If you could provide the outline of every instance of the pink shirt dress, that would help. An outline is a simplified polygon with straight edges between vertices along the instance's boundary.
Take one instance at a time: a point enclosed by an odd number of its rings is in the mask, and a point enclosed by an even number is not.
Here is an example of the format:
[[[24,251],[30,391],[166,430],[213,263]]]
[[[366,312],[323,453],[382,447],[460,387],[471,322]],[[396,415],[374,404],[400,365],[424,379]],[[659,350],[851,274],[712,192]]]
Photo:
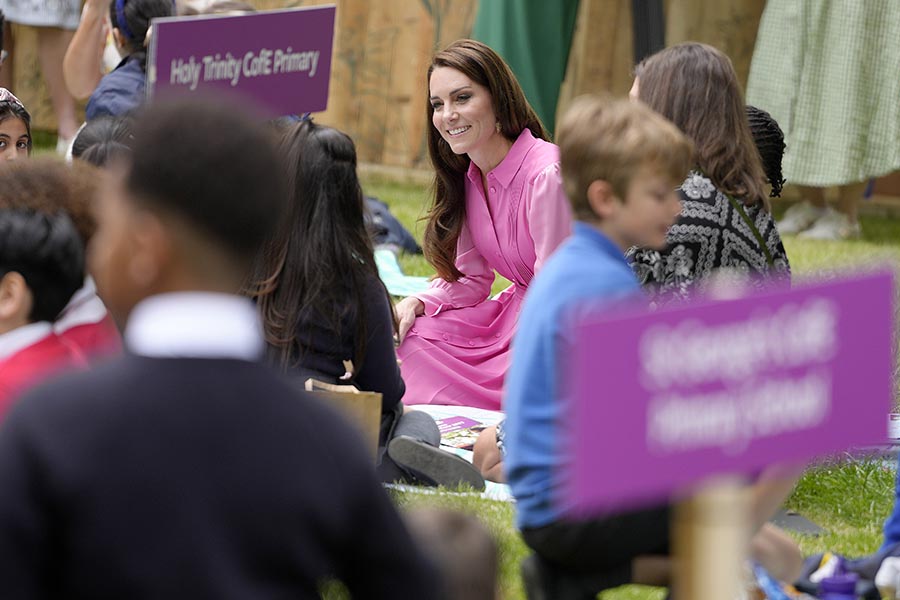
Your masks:
[[[500,411],[504,379],[509,365],[510,345],[528,284],[545,260],[571,232],[571,208],[564,191],[560,172],[558,147],[535,137],[526,129],[519,136],[502,162],[487,175],[488,190],[483,190],[481,173],[474,163],[470,164],[466,181],[466,218],[458,241],[456,265],[465,276],[454,283],[437,278],[427,292],[415,295],[425,304],[425,314],[417,319],[398,350],[406,391],[403,400],[406,404],[461,405]],[[513,283],[494,298],[489,298],[495,270]]]

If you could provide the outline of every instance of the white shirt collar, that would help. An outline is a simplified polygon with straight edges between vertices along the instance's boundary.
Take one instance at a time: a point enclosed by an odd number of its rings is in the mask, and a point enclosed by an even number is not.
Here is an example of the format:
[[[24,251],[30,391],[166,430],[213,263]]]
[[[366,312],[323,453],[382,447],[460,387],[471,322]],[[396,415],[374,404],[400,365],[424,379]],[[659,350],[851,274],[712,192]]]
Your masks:
[[[4,360],[23,349],[40,341],[52,333],[52,325],[46,321],[40,321],[17,328],[4,334],[0,334],[0,360]]]
[[[248,299],[230,294],[192,292],[163,294],[147,298],[136,306],[129,317],[124,336],[125,345],[134,354],[150,357],[208,358],[232,358],[253,361],[259,360],[263,354],[265,346],[262,327],[255,305]]]
[[[54,330],[58,335],[76,326],[99,323],[108,315],[106,307],[97,295],[96,287],[92,278],[88,276],[85,280],[83,287],[77,290],[52,326]]]

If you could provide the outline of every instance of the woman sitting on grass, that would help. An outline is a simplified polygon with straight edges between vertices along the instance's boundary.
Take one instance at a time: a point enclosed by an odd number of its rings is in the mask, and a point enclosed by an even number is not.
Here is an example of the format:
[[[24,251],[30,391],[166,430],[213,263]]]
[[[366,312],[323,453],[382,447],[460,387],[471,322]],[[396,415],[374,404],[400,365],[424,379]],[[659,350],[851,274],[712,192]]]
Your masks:
[[[490,47],[473,40],[459,40],[435,55],[428,71],[428,150],[436,173],[433,202],[428,215],[423,244],[425,255],[438,274],[429,289],[397,303],[401,344],[398,351],[409,390],[407,404],[460,405],[500,411],[504,380],[509,366],[510,343],[518,323],[518,315],[531,279],[571,230],[571,210],[562,187],[558,152],[508,66]],[[496,271],[513,283],[492,299],[490,295]]]
[[[439,450],[440,434],[432,416],[420,411],[404,412],[401,400],[405,391],[394,349],[395,328],[390,298],[378,275],[371,243],[364,221],[363,196],[356,172],[356,151],[352,140],[342,132],[307,120],[279,125],[282,130],[279,151],[288,180],[289,210],[276,234],[267,242],[257,263],[249,292],[258,304],[263,320],[271,363],[302,382],[311,377],[332,384],[353,384],[361,390],[381,393],[383,401],[379,443],[379,472],[383,481],[401,481],[452,486],[465,482],[481,490],[485,483],[473,466],[456,456]]]

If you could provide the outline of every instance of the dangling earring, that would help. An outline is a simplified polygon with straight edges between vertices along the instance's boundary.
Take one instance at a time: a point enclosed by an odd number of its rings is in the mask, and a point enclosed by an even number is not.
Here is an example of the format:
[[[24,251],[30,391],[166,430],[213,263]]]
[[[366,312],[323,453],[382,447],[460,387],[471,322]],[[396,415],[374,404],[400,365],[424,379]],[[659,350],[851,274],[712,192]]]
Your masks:
[[[495,124],[495,129],[497,133],[501,133],[502,131],[502,127],[499,121],[496,121]]]

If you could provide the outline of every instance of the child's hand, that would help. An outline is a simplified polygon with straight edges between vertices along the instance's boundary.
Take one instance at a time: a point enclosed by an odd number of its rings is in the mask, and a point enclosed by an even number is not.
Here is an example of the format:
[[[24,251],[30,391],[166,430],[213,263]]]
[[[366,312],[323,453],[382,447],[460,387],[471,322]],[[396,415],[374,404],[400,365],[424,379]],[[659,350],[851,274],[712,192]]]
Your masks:
[[[394,308],[398,321],[398,344],[402,342],[409,330],[414,324],[416,317],[421,316],[424,312],[424,303],[417,298],[410,296],[397,303]]]

